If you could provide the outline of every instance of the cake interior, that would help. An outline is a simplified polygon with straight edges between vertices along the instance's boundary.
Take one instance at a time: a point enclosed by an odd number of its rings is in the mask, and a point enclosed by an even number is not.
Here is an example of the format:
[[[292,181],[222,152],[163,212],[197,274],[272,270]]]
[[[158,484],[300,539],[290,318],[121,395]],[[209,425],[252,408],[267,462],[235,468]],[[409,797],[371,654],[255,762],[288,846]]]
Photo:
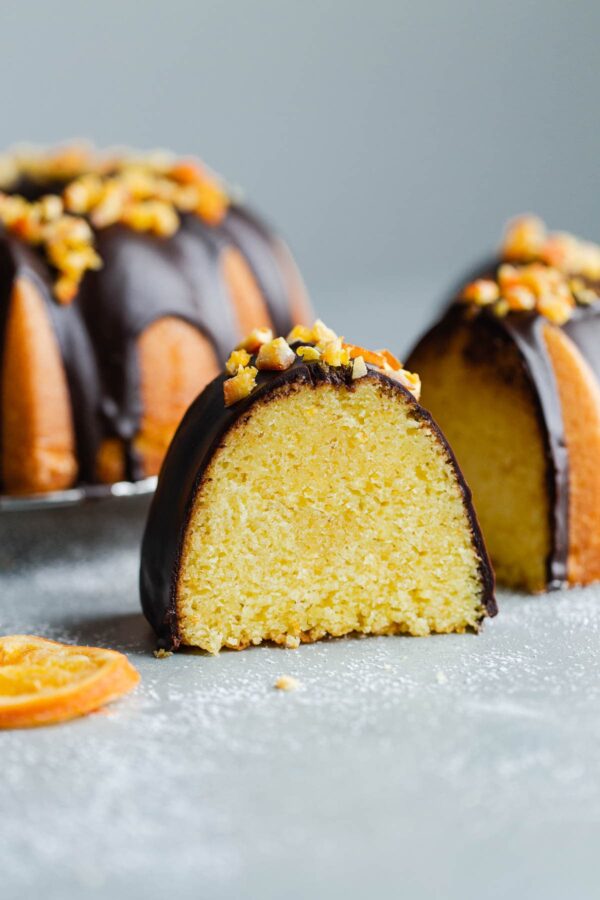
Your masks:
[[[462,324],[452,332],[436,335],[420,346],[409,362],[419,370],[423,381],[422,402],[439,424],[453,449],[473,495],[474,504],[498,581],[508,586],[533,592],[543,591],[547,582],[547,560],[551,551],[550,504],[545,446],[532,388],[524,372],[515,347],[508,341],[497,343]]]
[[[257,401],[227,434],[208,466],[194,502],[183,546],[176,595],[181,642],[216,653],[222,647],[240,648],[267,640],[292,646],[327,635],[340,636],[352,632],[429,634],[435,632],[461,632],[477,626],[483,612],[479,561],[459,483],[444,446],[407,396],[367,375],[350,388],[323,383],[313,386],[288,384]]]

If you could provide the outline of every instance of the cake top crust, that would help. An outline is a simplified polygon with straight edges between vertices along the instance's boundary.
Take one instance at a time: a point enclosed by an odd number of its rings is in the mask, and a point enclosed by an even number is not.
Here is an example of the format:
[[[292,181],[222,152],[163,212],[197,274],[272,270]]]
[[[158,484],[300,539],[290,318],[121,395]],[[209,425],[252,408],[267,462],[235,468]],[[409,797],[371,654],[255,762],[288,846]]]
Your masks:
[[[306,364],[329,368],[345,368],[353,381],[368,374],[367,363],[401,383],[418,401],[421,385],[418,374],[409,372],[389,350],[372,351],[357,345],[348,343],[318,318],[312,326],[295,325],[287,336],[275,338],[271,329],[265,328],[255,329],[241,341],[231,353],[225,365],[225,371],[229,377],[223,381],[224,406],[230,406],[249,396],[256,387],[256,378],[259,371],[284,371],[293,366],[299,358]]]
[[[98,151],[85,143],[49,149],[19,148],[0,156],[0,223],[7,233],[41,250],[56,273],[53,286],[54,297],[60,304],[68,304],[73,300],[86,271],[102,268],[103,260],[96,247],[95,231],[119,224],[135,231],[150,233],[159,237],[170,237],[179,230],[182,214],[197,215],[206,225],[215,226],[222,222],[230,203],[230,197],[220,178],[195,158],[180,159],[162,150],[143,154],[122,150]]]
[[[543,221],[536,216],[526,215],[514,220],[508,225],[500,250],[500,261],[490,273],[469,282],[458,296],[458,302],[468,305],[476,312],[486,308],[500,319],[511,313],[536,313],[556,325],[563,325],[570,320],[578,307],[587,307],[600,301],[600,245],[585,241],[565,232],[549,233]]]

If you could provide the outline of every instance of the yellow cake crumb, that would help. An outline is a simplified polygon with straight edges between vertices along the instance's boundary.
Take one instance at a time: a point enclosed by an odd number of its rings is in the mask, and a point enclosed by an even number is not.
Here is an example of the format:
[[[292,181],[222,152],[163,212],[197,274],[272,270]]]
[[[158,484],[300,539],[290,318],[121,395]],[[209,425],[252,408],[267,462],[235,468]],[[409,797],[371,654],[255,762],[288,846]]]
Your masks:
[[[281,676],[275,681],[274,686],[276,689],[288,692],[297,690],[301,686],[299,681],[295,678],[291,676],[285,675]]]
[[[303,382],[282,385],[255,403],[230,431],[207,467],[202,487],[195,498],[183,546],[176,597],[181,643],[216,653],[225,646],[244,647],[270,641],[289,647],[331,635],[458,632],[477,628],[482,615],[480,569],[462,493],[445,448],[403,393],[370,372],[352,383],[352,389],[325,382],[309,387]]]

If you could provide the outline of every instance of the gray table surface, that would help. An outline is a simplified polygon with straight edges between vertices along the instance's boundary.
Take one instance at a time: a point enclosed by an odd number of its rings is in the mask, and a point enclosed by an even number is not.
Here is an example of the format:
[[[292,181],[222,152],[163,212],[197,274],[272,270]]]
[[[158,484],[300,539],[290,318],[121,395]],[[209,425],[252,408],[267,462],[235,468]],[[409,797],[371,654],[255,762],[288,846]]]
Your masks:
[[[0,733],[0,898],[165,898],[304,898],[312,897],[501,898],[585,898],[599,895],[600,795],[600,590],[588,589],[530,598],[500,594],[501,613],[481,634],[417,639],[399,637],[336,640],[289,650],[267,647],[213,657],[190,653],[155,659],[152,637],[137,607],[137,546],[145,502],[136,499],[28,517],[13,515],[0,518],[0,633],[33,632],[68,641],[111,646],[127,652],[143,676],[140,688],[105,711],[61,726]],[[295,676],[302,686],[291,694],[273,689],[282,674]]]

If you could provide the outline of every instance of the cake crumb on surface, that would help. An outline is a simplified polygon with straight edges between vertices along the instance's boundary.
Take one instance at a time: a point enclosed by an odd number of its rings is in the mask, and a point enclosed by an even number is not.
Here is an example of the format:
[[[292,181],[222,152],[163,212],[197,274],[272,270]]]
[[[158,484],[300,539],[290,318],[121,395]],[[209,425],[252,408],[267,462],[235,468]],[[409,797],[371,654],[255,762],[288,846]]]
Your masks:
[[[172,651],[165,650],[164,648],[160,648],[153,651],[154,656],[158,659],[162,659],[167,658],[173,655]]]
[[[274,686],[276,689],[284,691],[293,691],[298,689],[301,685],[299,681],[295,678],[291,676],[284,675],[281,676],[275,681]]]
[[[440,671],[439,670],[436,674],[436,679],[439,685],[446,684],[448,681],[448,679],[444,672]]]

